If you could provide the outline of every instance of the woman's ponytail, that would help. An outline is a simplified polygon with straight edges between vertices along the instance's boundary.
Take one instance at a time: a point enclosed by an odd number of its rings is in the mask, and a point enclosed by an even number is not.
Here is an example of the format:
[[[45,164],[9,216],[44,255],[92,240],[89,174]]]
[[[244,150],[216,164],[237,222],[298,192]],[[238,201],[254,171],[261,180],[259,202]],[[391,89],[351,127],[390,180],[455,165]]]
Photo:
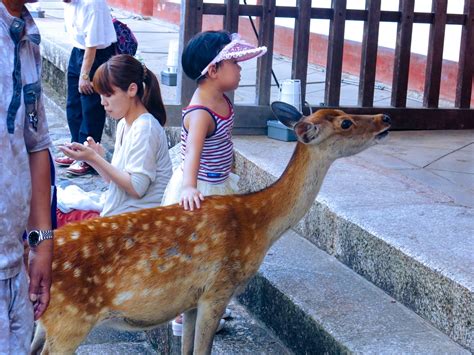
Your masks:
[[[145,83],[144,91],[142,101],[147,110],[159,121],[162,126],[164,126],[167,118],[164,104],[162,99],[161,92],[158,80],[154,73],[147,69],[146,66],[143,66],[144,74],[144,78],[143,82]]]

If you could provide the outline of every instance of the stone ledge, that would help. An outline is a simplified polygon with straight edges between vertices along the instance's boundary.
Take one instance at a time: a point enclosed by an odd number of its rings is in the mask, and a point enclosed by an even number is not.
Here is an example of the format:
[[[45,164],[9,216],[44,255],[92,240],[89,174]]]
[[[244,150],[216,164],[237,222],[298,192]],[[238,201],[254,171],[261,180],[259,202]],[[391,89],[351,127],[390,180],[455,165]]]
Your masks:
[[[474,349],[472,328],[473,306],[472,254],[472,228],[473,212],[471,208],[453,204],[450,198],[408,178],[393,170],[381,168],[372,162],[365,161],[362,155],[337,161],[330,169],[319,195],[309,212],[295,228],[299,233],[318,247],[332,255],[429,321],[456,341],[470,349]],[[286,166],[294,148],[294,144],[270,140],[265,137],[235,137],[236,171],[240,176],[244,191],[258,190],[274,182]],[[456,218],[456,227],[449,222]]]
[[[325,253],[294,232],[289,231],[270,249],[256,277],[251,280],[244,293],[239,296],[239,301],[264,322],[292,350],[298,354],[385,353],[414,354],[444,353],[455,354],[468,354],[468,352],[430,324],[331,256]]]

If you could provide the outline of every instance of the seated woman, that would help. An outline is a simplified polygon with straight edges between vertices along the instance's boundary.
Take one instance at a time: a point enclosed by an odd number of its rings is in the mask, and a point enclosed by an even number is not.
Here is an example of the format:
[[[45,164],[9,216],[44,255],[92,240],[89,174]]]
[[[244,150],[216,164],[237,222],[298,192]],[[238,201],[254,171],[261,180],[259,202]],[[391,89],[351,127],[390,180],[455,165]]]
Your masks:
[[[101,96],[101,103],[110,117],[119,121],[117,126],[115,148],[111,163],[106,161],[104,148],[90,136],[84,144],[72,143],[58,147],[64,154],[73,159],[88,162],[109,184],[101,216],[107,216],[140,209],[154,207],[159,205],[168,182],[172,174],[172,166],[168,151],[167,139],[163,127],[166,121],[166,114],[158,81],[155,75],[136,59],[128,55],[117,55],[99,67],[93,78],[93,87]],[[99,216],[97,212],[76,211],[66,214],[58,213],[58,227],[67,222]]]

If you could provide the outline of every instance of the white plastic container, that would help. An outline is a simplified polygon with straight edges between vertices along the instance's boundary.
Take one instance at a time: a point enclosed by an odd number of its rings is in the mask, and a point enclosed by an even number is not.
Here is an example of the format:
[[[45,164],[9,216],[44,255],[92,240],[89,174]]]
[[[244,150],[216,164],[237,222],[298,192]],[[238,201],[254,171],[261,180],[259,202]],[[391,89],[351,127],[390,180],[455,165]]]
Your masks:
[[[300,113],[302,109],[301,104],[301,81],[298,79],[286,79],[281,82],[280,89],[280,101],[287,103],[294,106]]]

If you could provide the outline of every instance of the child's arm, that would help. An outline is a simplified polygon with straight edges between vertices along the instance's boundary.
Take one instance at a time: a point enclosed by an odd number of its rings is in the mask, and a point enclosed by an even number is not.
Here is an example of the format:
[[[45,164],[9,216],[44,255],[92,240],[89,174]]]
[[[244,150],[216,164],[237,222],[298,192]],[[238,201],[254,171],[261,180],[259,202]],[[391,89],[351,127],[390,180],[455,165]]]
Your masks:
[[[186,151],[184,160],[183,175],[183,182],[180,200],[180,205],[183,206],[185,210],[193,210],[195,204],[196,208],[200,208],[200,201],[204,200],[203,196],[197,188],[197,179],[201,154],[206,136],[213,131],[214,123],[208,112],[204,110],[195,110],[187,115],[187,121],[184,122],[188,131],[188,135],[186,145]]]
[[[131,177],[129,173],[119,170],[108,162],[96,151],[90,147],[79,143],[73,143],[66,146],[60,146],[59,149],[66,155],[76,160],[85,161],[95,169],[107,182],[112,181],[121,189],[134,198],[141,198],[132,185]]]

